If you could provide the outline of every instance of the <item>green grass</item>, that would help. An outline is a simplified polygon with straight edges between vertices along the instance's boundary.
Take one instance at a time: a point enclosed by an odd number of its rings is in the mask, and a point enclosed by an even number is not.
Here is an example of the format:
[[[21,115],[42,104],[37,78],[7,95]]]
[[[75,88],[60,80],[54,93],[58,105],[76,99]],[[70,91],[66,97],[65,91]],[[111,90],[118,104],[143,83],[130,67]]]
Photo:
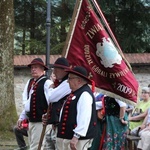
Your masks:
[[[15,136],[13,132],[14,131],[0,131],[0,141],[10,141],[8,140],[12,141],[10,140],[15,140]]]

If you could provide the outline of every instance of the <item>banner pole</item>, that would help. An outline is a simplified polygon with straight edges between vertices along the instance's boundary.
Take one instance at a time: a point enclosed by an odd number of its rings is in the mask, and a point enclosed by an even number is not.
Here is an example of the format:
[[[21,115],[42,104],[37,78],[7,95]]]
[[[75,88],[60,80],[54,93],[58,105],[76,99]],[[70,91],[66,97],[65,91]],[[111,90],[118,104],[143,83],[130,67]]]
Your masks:
[[[47,125],[43,125],[42,133],[41,134],[39,143],[38,148],[38,150],[41,150],[42,145],[45,134],[46,129]],[[48,120],[48,116],[50,112],[51,108],[51,103],[50,103],[47,110],[46,116],[46,120]]]
[[[102,12],[100,8],[95,0],[92,1],[95,7],[102,19],[105,24],[107,29],[108,29],[109,34],[110,34],[115,44],[121,52],[122,52],[122,51],[113,33],[110,27],[109,26],[107,21]]]
[[[77,0],[73,13],[72,20],[70,26],[69,31],[67,35],[66,41],[62,52],[62,56],[65,57],[66,57],[68,52],[68,48],[70,45],[73,33],[73,31],[75,28],[76,23],[78,14],[79,14],[80,8],[83,0]]]

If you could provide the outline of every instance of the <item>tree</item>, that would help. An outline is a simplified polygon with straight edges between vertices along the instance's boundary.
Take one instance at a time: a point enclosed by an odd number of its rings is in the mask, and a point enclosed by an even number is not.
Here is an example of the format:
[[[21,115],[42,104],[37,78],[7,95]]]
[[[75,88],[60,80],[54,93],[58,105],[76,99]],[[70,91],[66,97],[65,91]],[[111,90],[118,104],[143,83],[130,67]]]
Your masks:
[[[52,6],[51,29],[51,54],[61,54],[64,46],[67,35],[69,28],[73,11],[75,4],[75,0],[61,0],[57,1],[53,0],[52,2]]]
[[[46,0],[37,0],[39,1],[31,0],[16,0],[14,1],[15,17],[15,54],[45,54],[46,44],[46,11],[47,5]],[[52,0],[51,3],[51,36],[51,54],[60,54],[63,48],[66,37],[68,31],[71,18],[74,6],[75,0]]]
[[[149,0],[97,0],[115,36],[123,51],[128,53],[143,52],[150,52],[150,40],[149,36],[150,32],[149,28],[150,24],[150,9]],[[39,1],[33,0],[14,0],[15,12],[15,37],[17,46],[15,46],[15,54],[45,54],[46,44],[46,10],[47,5],[46,0],[37,0]],[[50,54],[61,54],[67,35],[72,17],[72,15],[76,0],[51,0],[51,36],[50,34],[51,40],[51,47]]]
[[[45,28],[46,16],[46,0],[37,0],[39,1],[31,0],[23,0],[25,1],[20,0],[16,0],[14,1],[15,23],[15,54],[23,54],[21,55],[28,54],[42,54],[45,52],[46,38]]]
[[[14,32],[14,24],[13,5],[13,0],[1,0],[0,3],[0,48],[0,92],[0,118],[0,131],[4,131],[10,129],[16,120],[17,114],[16,115],[16,110],[14,98],[14,87],[13,64],[13,56]]]
[[[150,12],[150,5],[148,1],[146,0],[109,0],[107,1],[103,0],[99,1],[97,0],[104,13],[105,16],[112,30],[123,50],[123,52],[129,53],[133,53],[150,52],[150,40],[149,36],[150,32],[149,27],[150,29],[150,16],[149,18]]]

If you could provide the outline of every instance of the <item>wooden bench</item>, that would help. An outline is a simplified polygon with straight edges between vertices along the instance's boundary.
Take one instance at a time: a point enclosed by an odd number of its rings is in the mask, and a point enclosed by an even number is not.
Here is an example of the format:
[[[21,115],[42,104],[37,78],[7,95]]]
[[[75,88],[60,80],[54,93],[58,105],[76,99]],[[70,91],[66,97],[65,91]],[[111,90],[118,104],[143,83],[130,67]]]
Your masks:
[[[129,150],[136,150],[137,148],[135,146],[134,142],[137,141],[138,142],[141,138],[140,137],[131,135],[127,135],[127,139],[128,145]]]

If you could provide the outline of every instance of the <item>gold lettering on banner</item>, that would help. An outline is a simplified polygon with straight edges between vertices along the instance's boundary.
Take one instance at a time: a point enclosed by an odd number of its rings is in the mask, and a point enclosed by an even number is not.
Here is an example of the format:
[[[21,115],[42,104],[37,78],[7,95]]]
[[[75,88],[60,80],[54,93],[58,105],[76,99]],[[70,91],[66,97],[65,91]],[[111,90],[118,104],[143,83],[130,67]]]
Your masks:
[[[86,35],[90,37],[92,40],[94,37],[99,31],[104,30],[103,26],[99,25],[101,24],[95,24],[97,25],[93,25],[87,32]]]
[[[87,45],[84,45],[84,54],[87,61],[89,65],[93,63],[93,61],[90,54],[90,48],[89,47],[91,46]]]
[[[135,93],[132,88],[131,88],[126,85],[119,83],[118,82],[117,90],[125,94],[131,95],[132,93],[132,96],[135,96]]]
[[[102,70],[98,67],[97,67],[95,64],[92,68],[93,71],[100,75],[104,77],[107,77],[108,75],[108,73]]]
[[[90,14],[90,9],[91,9],[88,5],[87,7],[89,11],[86,11],[86,14],[84,19],[81,24],[81,29],[85,29],[86,24],[87,24],[90,19],[91,15]]]
[[[129,72],[129,68],[127,66],[126,69],[123,70],[119,72],[113,73],[109,73],[109,78],[118,78],[124,76]]]

